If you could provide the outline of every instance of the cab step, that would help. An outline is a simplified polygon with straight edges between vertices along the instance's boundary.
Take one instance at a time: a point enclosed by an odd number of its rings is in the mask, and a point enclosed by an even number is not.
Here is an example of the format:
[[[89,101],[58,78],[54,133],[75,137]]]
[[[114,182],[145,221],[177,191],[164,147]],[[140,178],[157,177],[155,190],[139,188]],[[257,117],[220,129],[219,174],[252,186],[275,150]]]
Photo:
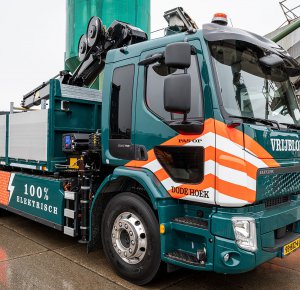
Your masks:
[[[208,222],[206,220],[190,217],[177,217],[173,219],[172,218],[172,222],[189,226],[191,226],[204,229],[208,229]]]
[[[64,227],[64,234],[65,234],[72,237],[78,236],[78,224],[77,217],[78,207],[78,203],[77,196],[78,196],[77,192],[69,191],[65,191],[64,194],[65,203],[64,214],[64,218],[65,222]]]
[[[64,199],[67,200],[73,200],[73,201],[75,200],[76,192],[70,191],[65,191],[64,194]]]
[[[205,257],[200,257],[203,258],[199,260],[196,255],[185,252],[180,250],[178,250],[165,254],[165,257],[169,259],[187,264],[194,266],[204,266],[205,264]]]

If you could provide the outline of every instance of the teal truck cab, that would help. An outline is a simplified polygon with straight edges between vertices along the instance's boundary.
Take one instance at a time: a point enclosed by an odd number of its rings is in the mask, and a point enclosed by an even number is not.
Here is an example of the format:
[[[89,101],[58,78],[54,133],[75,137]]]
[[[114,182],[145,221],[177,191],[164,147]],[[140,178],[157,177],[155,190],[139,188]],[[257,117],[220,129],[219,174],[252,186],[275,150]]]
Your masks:
[[[252,33],[215,23],[206,24],[200,31],[182,10],[178,8],[177,13],[183,20],[171,25],[172,32],[162,38],[146,41],[142,31],[121,22],[107,32],[101,25],[100,19],[93,19],[89,26],[88,35],[82,38],[79,50],[81,65],[73,75],[62,73],[62,80],[52,79],[23,98],[24,112],[0,116],[0,208],[17,213],[79,238],[81,243],[87,243],[89,251],[101,245],[109,261],[120,276],[136,284],[146,284],[154,278],[162,263],[167,264],[170,271],[180,267],[203,271],[213,271],[221,273],[240,273],[248,271],[271,259],[288,255],[300,247],[300,101],[296,96],[288,77],[299,74],[299,64],[280,47],[271,41]],[[103,92],[85,87],[104,69]],[[116,43],[120,35],[129,41],[127,46],[119,45],[110,49],[104,42]],[[43,109],[35,111],[27,111],[31,106],[41,104]],[[121,25],[122,34],[117,34],[117,25]],[[185,20],[191,26],[181,25]]]

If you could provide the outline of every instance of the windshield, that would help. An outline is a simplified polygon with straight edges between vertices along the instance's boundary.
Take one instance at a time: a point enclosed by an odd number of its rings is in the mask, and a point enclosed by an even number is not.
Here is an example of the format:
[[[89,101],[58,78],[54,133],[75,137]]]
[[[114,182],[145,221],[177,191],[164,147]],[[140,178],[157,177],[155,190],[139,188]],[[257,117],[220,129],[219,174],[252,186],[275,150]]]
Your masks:
[[[259,62],[260,58],[267,54],[261,48],[242,41],[236,41],[230,40],[228,41],[222,41],[210,42],[210,48],[217,72],[221,93],[222,103],[228,115],[244,117],[265,119],[290,124],[300,125],[300,114],[298,104],[296,100],[294,92],[288,77],[283,67],[267,68]]]

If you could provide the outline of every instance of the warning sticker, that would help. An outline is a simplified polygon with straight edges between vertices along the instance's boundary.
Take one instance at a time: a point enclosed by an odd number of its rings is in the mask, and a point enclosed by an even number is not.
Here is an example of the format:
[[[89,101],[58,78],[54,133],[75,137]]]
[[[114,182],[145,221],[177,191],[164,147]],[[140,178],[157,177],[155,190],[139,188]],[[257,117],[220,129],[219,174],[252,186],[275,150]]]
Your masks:
[[[10,193],[8,189],[11,173],[7,172],[0,171],[0,204],[7,206],[8,206],[9,202],[9,199]]]

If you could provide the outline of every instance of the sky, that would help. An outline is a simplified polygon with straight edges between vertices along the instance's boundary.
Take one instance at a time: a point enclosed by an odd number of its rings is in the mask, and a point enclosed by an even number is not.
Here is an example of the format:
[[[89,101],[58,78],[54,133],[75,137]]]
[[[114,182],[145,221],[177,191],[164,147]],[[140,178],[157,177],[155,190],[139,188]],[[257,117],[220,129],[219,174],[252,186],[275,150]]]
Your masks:
[[[66,5],[65,0],[0,0],[0,111],[9,109],[9,102],[15,102],[15,106],[19,106],[23,96],[43,82],[48,80],[64,68]],[[219,12],[225,12],[231,20],[233,26],[264,35],[278,28],[286,20],[277,0],[160,0],[151,0],[151,32],[167,26],[163,16],[164,11],[180,6],[195,20],[199,27],[204,23],[210,22],[214,13]],[[299,0],[287,0],[286,4],[292,8],[299,4]],[[151,37],[158,37],[155,33]]]

